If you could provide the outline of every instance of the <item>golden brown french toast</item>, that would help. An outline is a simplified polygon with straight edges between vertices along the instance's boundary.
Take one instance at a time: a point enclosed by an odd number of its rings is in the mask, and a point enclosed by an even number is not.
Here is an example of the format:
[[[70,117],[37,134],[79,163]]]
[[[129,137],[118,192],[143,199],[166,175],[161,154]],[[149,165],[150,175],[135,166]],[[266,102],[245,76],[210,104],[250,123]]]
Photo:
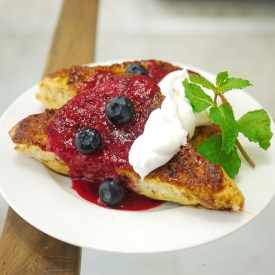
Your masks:
[[[169,162],[153,171],[143,180],[132,170],[122,170],[121,174],[126,176],[124,179],[128,188],[137,193],[159,200],[178,202],[183,205],[200,205],[206,208],[211,209],[239,211],[243,209],[244,198],[239,189],[233,181],[224,171],[219,165],[211,164],[195,150],[191,143],[189,143],[181,148],[180,152],[175,155]]]
[[[82,92],[81,86],[89,84],[90,88],[104,82],[115,78],[117,74],[125,73],[129,66],[135,64],[141,64],[145,69],[147,75],[157,83],[166,75],[171,72],[180,69],[179,67],[171,64],[170,63],[157,60],[142,60],[140,61],[129,61],[120,63],[116,63],[108,66],[72,66],[72,67],[60,70],[46,76],[39,84],[39,90],[36,96],[47,108],[59,108],[65,104],[68,100],[72,98],[77,94]]]
[[[114,175],[120,179],[126,187],[137,193],[159,200],[173,201],[185,205],[199,205],[211,209],[240,211],[243,207],[244,198],[240,190],[219,165],[212,164],[199,154],[190,141],[167,163],[151,172],[142,180],[127,161],[129,148],[133,142],[143,131],[142,126],[152,111],[160,106],[163,98],[156,83],[146,77],[141,76],[125,77],[119,79],[113,79],[94,87],[82,94],[76,96],[58,110],[47,110],[40,114],[32,115],[22,120],[11,129],[10,135],[18,151],[35,158],[56,172],[74,177],[84,177],[90,179],[102,179],[109,175]],[[126,95],[133,100],[135,107],[135,113],[131,122],[125,126],[112,126],[106,117],[104,106],[109,99],[115,95]],[[78,152],[73,141],[78,130],[86,126],[91,126],[99,130],[102,136],[102,149],[90,155]],[[200,143],[200,138],[220,132],[216,127],[209,126],[200,129],[195,136],[196,144]],[[146,97],[143,95],[146,90]]]
[[[210,163],[197,152],[190,142],[188,145],[183,147],[179,153],[170,161],[166,164],[152,172],[143,180],[130,168],[120,169],[119,173],[122,177],[127,187],[135,192],[149,197],[154,199],[177,202],[184,205],[200,205],[210,209],[229,210],[238,211],[242,210],[244,202],[244,197],[236,185],[227,175],[221,167]],[[69,175],[69,167],[58,157],[52,152],[45,150],[46,144],[46,127],[49,122],[54,116],[55,110],[47,110],[40,114],[30,116],[22,120],[11,129],[10,135],[15,145],[15,149],[20,152],[36,159],[52,170],[60,174]],[[211,126],[201,128],[207,132]]]
[[[15,149],[20,152],[24,154],[32,157],[36,159],[45,165],[52,170],[56,172],[61,174],[68,175],[69,171],[69,167],[59,158],[52,152],[46,151],[46,142],[47,138],[46,133],[46,126],[53,118],[55,114],[56,110],[46,109],[43,113],[31,115],[22,120],[11,129],[9,133],[12,139],[15,144]]]

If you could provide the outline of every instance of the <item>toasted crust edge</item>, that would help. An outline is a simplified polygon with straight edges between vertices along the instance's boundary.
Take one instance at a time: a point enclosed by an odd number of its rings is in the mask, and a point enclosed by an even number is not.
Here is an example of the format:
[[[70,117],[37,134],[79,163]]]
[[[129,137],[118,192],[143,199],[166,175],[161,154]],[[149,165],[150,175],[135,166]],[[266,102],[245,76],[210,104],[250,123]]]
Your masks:
[[[128,188],[135,192],[149,197],[158,200],[171,201],[171,198],[173,198],[173,202],[176,202],[182,205],[189,206],[202,206],[205,208],[215,210],[227,210],[231,211],[238,212],[242,210],[244,205],[245,199],[243,195],[238,188],[227,175],[224,171],[224,187],[216,192],[211,193],[210,197],[209,193],[199,192],[197,193],[179,185],[175,185],[170,182],[164,182],[165,186],[165,189],[159,187],[163,182],[158,178],[150,178],[143,180],[137,176],[134,172],[129,172],[128,176],[131,180],[132,184],[127,184]],[[230,199],[228,196],[229,192],[231,194]]]
[[[202,206],[208,209],[217,210],[241,211],[243,208],[245,200],[243,195],[236,185],[232,181],[224,171],[223,174],[223,188],[214,192],[209,197],[209,193],[205,192],[194,192],[180,185],[175,185],[168,181],[163,181],[157,177],[152,178],[148,177],[143,180],[132,170],[127,169],[127,170],[121,172],[125,181],[127,188],[139,194],[144,195],[153,199],[167,201],[172,201],[187,206]],[[23,154],[36,159],[50,169],[56,172],[67,176],[69,173],[69,167],[53,153],[51,152],[44,151],[38,146],[22,144],[16,144],[15,149],[19,152]],[[231,193],[231,197],[227,195]],[[166,188],[163,188],[164,184]]]
[[[17,151],[23,154],[33,158],[37,160],[43,164],[50,169],[60,174],[66,175],[66,177],[69,173],[69,167],[59,158],[53,153],[52,152],[44,151],[38,146],[22,144],[16,144],[15,149]]]

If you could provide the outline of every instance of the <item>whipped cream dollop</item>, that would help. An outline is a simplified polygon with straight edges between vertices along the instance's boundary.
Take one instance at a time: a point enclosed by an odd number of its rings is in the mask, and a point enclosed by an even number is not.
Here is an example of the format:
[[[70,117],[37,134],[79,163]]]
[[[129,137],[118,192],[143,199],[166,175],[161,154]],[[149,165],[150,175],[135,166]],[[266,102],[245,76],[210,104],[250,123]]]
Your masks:
[[[209,115],[207,111],[195,114],[189,101],[185,96],[184,89],[182,81],[189,76],[187,70],[178,70],[170,73],[161,80],[158,84],[165,98],[162,103],[161,107],[153,111],[146,122],[143,134],[138,137],[131,146],[129,154],[129,162],[132,166],[135,172],[139,174],[142,179],[152,171],[168,162],[187,142],[188,138],[192,137],[197,126],[208,125],[210,122]]]

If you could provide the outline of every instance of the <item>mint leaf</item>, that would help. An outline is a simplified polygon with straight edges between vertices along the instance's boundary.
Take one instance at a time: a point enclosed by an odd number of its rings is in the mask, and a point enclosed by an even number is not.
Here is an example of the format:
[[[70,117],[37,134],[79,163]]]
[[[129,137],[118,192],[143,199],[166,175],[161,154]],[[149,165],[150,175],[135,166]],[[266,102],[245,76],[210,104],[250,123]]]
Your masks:
[[[219,88],[223,85],[224,81],[228,78],[228,72],[224,71],[226,72],[221,72],[217,75],[216,80],[216,84],[217,88]]]
[[[248,80],[237,78],[228,77],[228,72],[224,71],[219,73],[216,77],[216,83],[213,84],[202,76],[190,74],[190,82],[187,78],[183,82],[186,98],[188,98],[193,108],[194,112],[201,112],[210,106],[210,118],[214,124],[218,124],[222,132],[221,136],[210,138],[199,147],[199,151],[209,160],[215,163],[219,163],[228,174],[232,178],[236,176],[239,170],[241,161],[237,152],[237,146],[240,152],[252,167],[256,166],[237,139],[239,132],[240,132],[251,141],[259,144],[260,147],[266,150],[270,145],[270,141],[273,135],[270,128],[270,119],[264,110],[258,110],[247,113],[236,122],[233,111],[230,105],[224,97],[223,94],[228,91],[235,89],[241,89],[252,85]],[[213,99],[204,92],[203,87],[213,91]],[[219,105],[217,98],[221,96],[223,104]]]
[[[234,146],[234,147],[230,153],[226,153],[222,148],[222,137],[220,136],[213,136],[209,138],[202,144],[197,148],[198,152],[211,162],[211,163],[220,164],[223,168],[229,177],[233,179],[238,174],[241,164],[241,160],[238,155],[236,146]]]
[[[241,89],[248,86],[249,86],[253,85],[247,80],[242,79],[238,78],[227,78],[219,88],[220,89],[218,89],[220,93],[224,93],[230,90],[235,89]]]
[[[216,87],[209,81],[205,78],[199,75],[195,74],[190,74],[189,77],[191,82],[195,83],[196,84],[202,85],[204,88],[209,89],[215,92],[216,91]]]
[[[185,89],[185,95],[188,100],[189,100],[194,112],[200,112],[204,110],[210,106],[213,106],[213,100],[210,96],[205,93],[201,87],[195,84],[191,83],[190,84],[186,78],[182,83]]]
[[[221,127],[222,133],[222,149],[227,153],[231,152],[236,144],[236,140],[238,135],[238,128],[237,123],[234,117],[233,111],[230,105],[228,104],[222,104],[218,107],[212,107],[210,110],[210,117],[213,122]]]
[[[270,119],[268,115],[265,110],[261,109],[257,110],[251,111],[243,115],[238,121],[238,127],[240,132],[252,142],[258,143],[260,147],[266,150],[268,149],[270,145],[270,141],[273,135],[270,128]]]

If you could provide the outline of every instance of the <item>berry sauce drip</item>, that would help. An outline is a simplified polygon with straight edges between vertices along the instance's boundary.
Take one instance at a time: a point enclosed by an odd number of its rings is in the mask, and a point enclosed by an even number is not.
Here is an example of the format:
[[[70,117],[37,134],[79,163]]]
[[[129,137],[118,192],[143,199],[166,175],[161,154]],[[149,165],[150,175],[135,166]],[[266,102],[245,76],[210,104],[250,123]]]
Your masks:
[[[86,92],[87,90],[103,83],[107,81],[119,79],[120,75],[127,71],[127,68],[134,64],[129,62],[129,65],[118,65],[116,69],[113,70],[109,70],[105,68],[99,69],[99,68],[87,79],[81,84],[77,91],[78,94]],[[166,75],[173,71],[180,69],[179,67],[176,67],[168,63],[160,63],[155,60],[146,60],[143,65],[146,71],[146,75],[157,83],[161,81]],[[73,76],[70,77],[73,78]]]
[[[46,129],[47,135],[47,150],[54,152],[59,158],[63,160],[70,169],[69,176],[79,178],[86,178],[92,180],[103,180],[107,178],[119,179],[116,169],[120,167],[129,167],[128,159],[128,155],[131,145],[138,136],[142,134],[146,122],[151,112],[158,107],[154,102],[155,95],[159,88],[155,82],[147,77],[138,75],[129,75],[127,74],[116,79],[107,81],[76,96],[69,101],[63,107],[57,111],[55,118],[50,122]],[[122,125],[114,125],[107,119],[105,108],[107,103],[113,98],[119,96],[124,96],[128,98],[133,102],[135,112],[132,119],[128,124]],[[76,133],[82,129],[89,127],[95,129],[100,133],[102,141],[100,149],[92,153],[82,153],[77,150],[74,140]]]
[[[115,72],[103,70],[97,70],[99,71],[95,71],[89,79],[81,84],[78,88],[77,90],[77,94],[85,93],[89,90],[94,88],[94,87],[99,85],[108,81],[115,80],[113,81],[120,79],[121,77],[120,75],[115,73]]]
[[[112,80],[116,78],[116,75],[110,71],[102,70],[98,69],[100,70],[95,71],[86,83],[90,86],[88,87],[94,87],[103,83],[107,81]],[[82,91],[85,92],[85,91],[86,90]]]
[[[154,200],[127,190],[125,198],[123,202],[117,206],[112,206],[111,208],[114,209],[133,211],[139,211],[151,209],[161,205],[163,201]],[[99,191],[98,193],[100,183],[97,181],[90,181],[82,179],[72,179],[72,188],[84,199],[95,204],[106,208],[110,208],[99,199]]]
[[[152,79],[157,83],[158,83],[169,73],[180,68],[175,67],[171,67],[171,65],[167,63],[165,63],[161,65],[155,60],[147,60],[146,63],[146,69],[148,73],[148,76]]]

